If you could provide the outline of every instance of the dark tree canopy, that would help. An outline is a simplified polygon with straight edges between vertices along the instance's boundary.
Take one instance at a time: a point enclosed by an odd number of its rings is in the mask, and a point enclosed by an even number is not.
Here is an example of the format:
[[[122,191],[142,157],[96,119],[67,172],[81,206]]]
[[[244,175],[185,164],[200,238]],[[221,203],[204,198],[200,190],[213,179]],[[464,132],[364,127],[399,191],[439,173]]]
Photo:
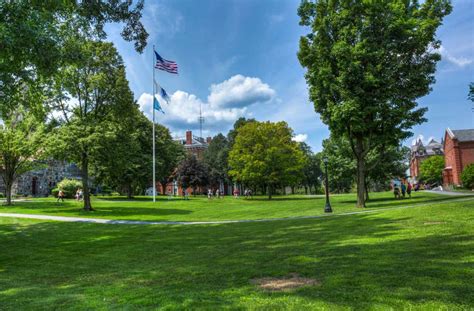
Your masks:
[[[178,166],[176,171],[175,176],[180,185],[184,188],[191,187],[195,190],[197,187],[208,186],[208,170],[206,166],[202,161],[198,160],[196,156],[192,155],[188,155]]]
[[[414,0],[388,0],[370,1],[324,0],[315,1],[303,0],[299,8],[300,24],[309,28],[309,34],[301,37],[298,55],[300,62],[307,70],[305,77],[309,88],[309,96],[316,110],[334,135],[346,137],[349,141],[353,155],[357,162],[357,179],[358,197],[357,206],[361,207],[365,206],[365,183],[367,155],[371,150],[378,149],[382,150],[388,145],[396,145],[411,135],[410,127],[425,121],[423,116],[427,108],[418,108],[416,100],[429,93],[431,84],[435,81],[434,75],[437,63],[441,57],[436,51],[441,42],[436,38],[436,31],[441,24],[444,17],[452,11],[449,0],[428,0],[421,4]]]
[[[223,134],[219,133],[218,135],[214,136],[205,153],[204,154],[204,159],[209,169],[209,181],[212,186],[216,187],[222,182],[226,182],[228,179],[228,163],[229,143],[227,139]]]

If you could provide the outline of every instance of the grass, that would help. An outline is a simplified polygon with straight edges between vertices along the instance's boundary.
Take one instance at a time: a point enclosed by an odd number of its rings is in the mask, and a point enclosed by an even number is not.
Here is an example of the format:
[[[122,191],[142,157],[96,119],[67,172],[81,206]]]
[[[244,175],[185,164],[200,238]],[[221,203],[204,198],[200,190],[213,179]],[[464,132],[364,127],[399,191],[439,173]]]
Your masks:
[[[270,222],[188,226],[108,225],[0,218],[0,310],[100,309],[141,310],[146,309],[180,310],[187,309],[215,310],[220,309],[307,310],[368,310],[468,310],[474,308],[474,200],[462,201],[441,201],[410,208],[388,210],[375,213],[313,219],[289,220]],[[253,278],[289,276],[293,273],[320,281],[320,285],[308,286],[288,292],[264,292],[250,282]],[[303,213],[315,205],[308,200],[294,201],[275,200],[272,206],[277,209],[280,203],[289,215],[293,205],[303,205]],[[193,211],[188,218],[197,213],[199,199],[184,207],[176,201],[174,209],[188,209]],[[242,205],[251,204],[253,209],[270,208],[256,200],[249,204],[240,201]],[[335,208],[340,209],[347,197],[333,200]],[[392,206],[382,198],[380,206]],[[24,204],[15,208],[35,208]],[[202,218],[212,217],[208,211]],[[185,215],[174,213],[165,217]],[[122,203],[116,202],[118,210]]]
[[[131,201],[121,197],[109,197],[95,198],[93,202],[94,212],[83,212],[81,203],[70,199],[63,203],[56,203],[53,198],[34,199],[26,202],[17,202],[14,206],[0,207],[0,212],[38,214],[62,216],[88,217],[127,220],[172,221],[202,221],[277,218],[320,215],[324,213],[325,198],[321,196],[314,197],[308,196],[280,196],[270,200],[263,197],[258,197],[248,200],[229,197],[220,200],[216,199],[209,200],[204,197],[195,197],[187,201],[176,199],[169,200],[165,197],[159,197],[155,204],[148,198],[141,198]],[[387,208],[410,205],[440,202],[453,199],[449,196],[422,192],[414,192],[411,199],[395,200],[390,192],[371,194],[371,199],[367,205],[367,209],[380,208]],[[335,213],[341,213],[361,210],[355,207],[355,194],[331,195],[331,202]]]

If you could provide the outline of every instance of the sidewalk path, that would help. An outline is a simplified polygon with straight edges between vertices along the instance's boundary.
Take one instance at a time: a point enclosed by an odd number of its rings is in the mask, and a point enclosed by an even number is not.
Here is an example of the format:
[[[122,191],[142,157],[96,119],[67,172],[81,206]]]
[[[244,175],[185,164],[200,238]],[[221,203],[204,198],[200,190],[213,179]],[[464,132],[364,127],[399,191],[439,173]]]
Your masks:
[[[234,220],[212,221],[145,221],[123,220],[115,220],[95,218],[73,217],[30,214],[8,213],[0,213],[0,217],[33,219],[42,220],[49,220],[67,222],[97,223],[100,224],[114,224],[137,225],[202,225],[221,224],[240,223],[263,222],[305,219],[313,219],[337,216],[342,216],[380,212],[390,210],[406,208],[411,208],[436,204],[448,204],[453,202],[474,201],[474,198],[463,198],[461,199],[454,199],[449,201],[424,203],[387,208],[371,209],[335,214],[326,214],[310,216],[302,216],[279,218],[256,219],[250,220]]]
[[[437,194],[453,196],[474,196],[474,192],[470,193],[466,192],[445,191],[437,190],[424,190],[424,192]]]

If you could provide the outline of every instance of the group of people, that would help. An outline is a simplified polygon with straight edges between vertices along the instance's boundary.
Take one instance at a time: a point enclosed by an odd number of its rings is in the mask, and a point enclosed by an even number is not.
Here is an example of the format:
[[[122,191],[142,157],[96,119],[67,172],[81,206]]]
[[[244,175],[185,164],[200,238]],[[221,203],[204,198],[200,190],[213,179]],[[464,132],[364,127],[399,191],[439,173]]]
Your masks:
[[[246,199],[252,198],[252,191],[249,189],[245,189],[244,191],[244,195]],[[240,197],[240,190],[237,188],[235,188],[233,192],[234,199],[235,197],[236,199]]]
[[[82,201],[83,199],[83,190],[80,188],[78,188],[75,195],[75,199],[78,201]],[[64,202],[65,194],[63,190],[61,188],[58,193],[57,200],[57,202],[62,201],[60,202]]]
[[[211,188],[209,188],[207,193],[208,199],[212,199],[214,195],[218,199],[222,198],[221,193],[219,189],[216,189],[215,194],[213,194],[213,192]]]
[[[405,198],[407,194],[410,199],[411,197],[411,193],[413,188],[412,184],[408,182],[403,181],[399,184],[401,185],[395,184],[394,184],[393,188],[395,199]]]

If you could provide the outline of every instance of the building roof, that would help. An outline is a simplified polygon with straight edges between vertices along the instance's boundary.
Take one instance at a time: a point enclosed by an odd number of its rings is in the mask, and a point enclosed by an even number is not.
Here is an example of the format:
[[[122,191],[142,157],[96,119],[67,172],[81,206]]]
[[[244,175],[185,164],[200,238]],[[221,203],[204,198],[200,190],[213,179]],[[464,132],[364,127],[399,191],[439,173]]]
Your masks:
[[[192,139],[192,144],[187,144],[186,142],[186,138],[181,138],[173,139],[183,145],[186,148],[194,147],[201,148],[207,148],[208,146],[208,145],[205,139],[201,137],[195,136],[193,134]]]
[[[447,131],[451,138],[457,139],[460,142],[465,142],[474,141],[474,129],[451,130],[450,130],[448,127]]]
[[[415,145],[411,146],[412,155],[417,156],[425,156],[438,155],[442,155],[444,154],[443,149],[443,145],[435,140],[431,138],[428,144],[424,145],[421,140],[418,140]]]

